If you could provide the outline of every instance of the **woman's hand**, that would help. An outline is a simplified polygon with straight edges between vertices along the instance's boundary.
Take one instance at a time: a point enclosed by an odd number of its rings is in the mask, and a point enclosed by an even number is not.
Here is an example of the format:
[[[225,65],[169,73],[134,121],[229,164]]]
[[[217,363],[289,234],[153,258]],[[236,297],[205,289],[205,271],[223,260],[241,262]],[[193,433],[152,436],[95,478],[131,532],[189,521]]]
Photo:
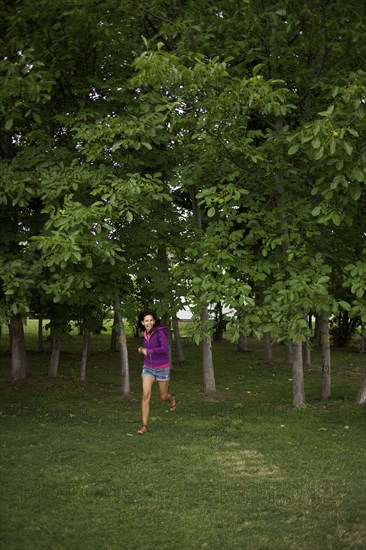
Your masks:
[[[137,352],[146,356],[147,352],[145,348],[141,347],[139,347],[137,351],[139,351]]]

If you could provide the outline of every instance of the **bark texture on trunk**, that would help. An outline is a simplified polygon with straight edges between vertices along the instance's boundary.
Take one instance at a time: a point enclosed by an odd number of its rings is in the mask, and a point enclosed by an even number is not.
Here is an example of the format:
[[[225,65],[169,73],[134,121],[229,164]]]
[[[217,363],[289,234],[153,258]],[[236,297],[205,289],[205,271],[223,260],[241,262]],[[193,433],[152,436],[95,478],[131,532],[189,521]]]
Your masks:
[[[306,366],[310,367],[311,365],[311,351],[308,342],[303,342],[302,350],[303,354],[303,364]]]
[[[28,365],[25,344],[23,323],[21,315],[17,314],[11,318],[9,328],[11,339],[11,359],[12,371],[11,376],[12,382],[16,382],[18,380],[27,378]]]
[[[322,365],[321,388],[321,399],[328,399],[331,395],[331,352],[330,343],[329,324],[329,320],[328,316],[325,312],[320,318],[321,345],[322,353]]]
[[[356,404],[361,405],[365,405],[366,403],[366,376],[358,392],[356,399]]]
[[[177,354],[178,363],[179,365],[183,364],[185,360],[184,353],[181,336],[180,335],[179,325],[179,321],[177,317],[175,315],[172,319],[172,324],[174,336],[174,341]]]
[[[216,389],[214,371],[213,365],[212,350],[212,340],[210,336],[205,336],[202,340],[201,346],[203,359],[204,388],[204,393],[214,393]],[[201,313],[201,321],[204,322],[209,318],[207,307]]]
[[[293,363],[293,346],[292,342],[288,342],[286,345],[286,352],[285,361],[287,365],[292,365]]]
[[[305,396],[304,381],[303,366],[302,345],[302,341],[298,341],[295,343],[293,343],[293,363],[292,367],[293,375],[293,405],[297,407],[302,407],[305,403]]]
[[[111,351],[116,351],[117,343],[117,338],[118,320],[116,314],[116,312],[114,312],[114,316],[113,325],[111,333],[110,346]]]
[[[248,340],[247,335],[243,332],[245,332],[245,315],[242,311],[238,312],[239,332],[239,337],[238,341],[237,346],[238,351],[243,353],[248,351]]]
[[[41,315],[38,321],[38,351],[39,353],[43,353],[44,352],[44,348],[43,329],[43,319]]]
[[[130,395],[129,361],[128,356],[127,341],[123,321],[120,310],[120,300],[118,295],[116,295],[114,303],[115,311],[117,322],[117,344],[119,349],[120,355],[121,383],[121,388],[123,395]]]
[[[83,329],[83,343],[82,358],[80,372],[80,377],[81,381],[85,381],[86,379],[86,368],[90,345],[90,331],[88,328],[84,326]]]
[[[201,345],[203,360],[204,393],[212,393],[216,391],[212,352],[212,340],[210,336],[206,336],[202,339]],[[200,208],[193,185],[191,188],[192,210],[196,226],[202,230],[202,221]],[[202,311],[200,317],[202,323],[209,319],[208,310],[206,306]]]
[[[272,357],[273,359],[272,350],[272,340],[271,333],[266,331],[263,335],[264,349],[264,361],[267,365],[268,364],[272,363]]]
[[[241,352],[247,352],[249,351],[248,344],[248,340],[246,335],[240,335],[239,338],[237,346],[238,351]]]
[[[61,344],[60,338],[55,332],[52,336],[52,347],[49,371],[48,375],[51,377],[55,377],[57,376],[59,361],[60,350]]]

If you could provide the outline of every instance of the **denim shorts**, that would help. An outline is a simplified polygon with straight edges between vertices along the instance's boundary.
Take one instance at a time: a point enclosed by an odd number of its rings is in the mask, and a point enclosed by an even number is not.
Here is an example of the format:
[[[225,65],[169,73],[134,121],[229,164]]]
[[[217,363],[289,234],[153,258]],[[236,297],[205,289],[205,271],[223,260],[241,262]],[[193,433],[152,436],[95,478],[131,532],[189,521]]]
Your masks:
[[[157,381],[169,381],[170,379],[170,367],[162,368],[158,368],[143,366],[142,375],[143,376],[151,376]]]

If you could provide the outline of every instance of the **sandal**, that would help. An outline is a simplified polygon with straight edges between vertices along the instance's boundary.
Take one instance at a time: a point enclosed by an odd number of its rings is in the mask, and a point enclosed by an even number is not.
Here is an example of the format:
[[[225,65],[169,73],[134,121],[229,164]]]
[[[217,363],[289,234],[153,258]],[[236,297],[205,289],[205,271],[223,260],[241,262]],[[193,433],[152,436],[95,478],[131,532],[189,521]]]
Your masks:
[[[143,424],[141,428],[140,427],[140,431],[139,429],[137,433],[138,435],[142,435],[146,433],[147,433],[148,429],[147,425]]]
[[[174,412],[176,408],[176,402],[174,394],[171,394],[170,404],[169,408],[170,412]]]

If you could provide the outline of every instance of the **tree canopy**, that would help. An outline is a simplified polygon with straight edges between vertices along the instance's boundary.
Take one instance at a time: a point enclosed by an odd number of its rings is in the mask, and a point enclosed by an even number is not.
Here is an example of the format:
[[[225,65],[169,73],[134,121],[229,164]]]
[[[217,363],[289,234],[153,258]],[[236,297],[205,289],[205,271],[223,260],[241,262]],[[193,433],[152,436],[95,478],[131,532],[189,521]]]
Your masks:
[[[55,304],[63,304],[66,317],[112,304],[116,293],[120,294],[124,311],[133,316],[139,304],[154,301],[160,315],[175,315],[184,296],[199,313],[210,304],[222,303],[237,313],[229,328],[236,338],[243,329],[257,336],[270,332],[297,345],[308,338],[309,328],[304,315],[311,313],[335,315],[342,311],[366,323],[365,168],[365,128],[366,74],[363,69],[366,24],[365,7],[357,1],[273,2],[152,0],[148,2],[65,0],[56,3],[20,0],[10,3],[2,0],[1,49],[0,219],[1,223],[0,296],[2,319],[28,315],[33,303],[49,315]],[[195,328],[197,338],[207,336],[207,320],[203,316]]]

